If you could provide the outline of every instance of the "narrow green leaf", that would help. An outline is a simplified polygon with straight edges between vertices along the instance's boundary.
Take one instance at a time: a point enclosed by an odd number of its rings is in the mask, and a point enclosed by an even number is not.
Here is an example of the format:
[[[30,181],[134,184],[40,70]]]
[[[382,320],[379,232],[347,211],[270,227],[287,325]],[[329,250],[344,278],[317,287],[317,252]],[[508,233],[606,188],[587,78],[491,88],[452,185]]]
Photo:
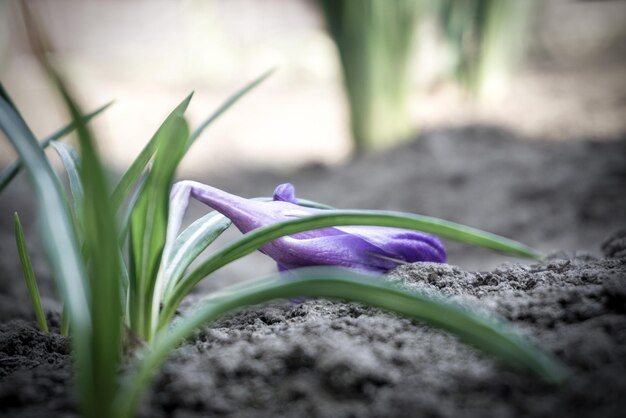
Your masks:
[[[83,382],[85,375],[91,368],[90,336],[91,332],[91,313],[89,308],[85,277],[85,268],[71,221],[67,204],[64,199],[61,187],[40,145],[24,121],[6,100],[0,97],[0,126],[23,161],[30,178],[41,221],[41,225],[43,246],[47,254],[57,286],[70,314],[73,332],[72,342],[78,370],[84,371],[79,378],[79,387]]]
[[[319,209],[324,209],[329,210],[336,209],[333,207],[325,204],[310,200],[306,199],[295,199],[297,200],[297,204],[301,206]]]
[[[74,210],[74,215],[76,219],[81,219],[81,208],[83,204],[83,198],[84,194],[79,172],[80,162],[80,157],[75,149],[70,145],[58,141],[54,141],[50,144],[58,154],[67,173],[71,192]]]
[[[240,99],[270,76],[275,71],[274,69],[270,69],[235,93],[231,96],[216,110],[193,131],[188,140],[187,149],[188,149],[209,125]]]
[[[158,141],[155,134],[141,152],[121,179],[112,196],[115,207],[119,207],[126,198],[135,183],[156,151]],[[231,96],[190,134],[186,146],[185,153],[208,126],[229,108],[273,73],[273,69],[267,71],[259,77],[248,84]],[[163,123],[160,129],[173,117],[183,115],[191,99],[192,93],[179,104]]]
[[[159,301],[154,299],[155,291],[158,295],[162,290],[157,284],[157,275],[161,257],[165,242],[167,225],[169,201],[169,193],[173,180],[176,168],[184,154],[189,134],[187,124],[183,117],[177,116],[170,119],[157,134],[157,140],[158,148],[153,165],[148,176],[144,187],[131,216],[131,246],[135,271],[134,275],[136,288],[134,294],[139,300],[130,302],[138,311],[134,315],[139,324],[133,324],[133,329],[148,341],[153,331],[152,317],[158,314],[158,305]]]
[[[148,171],[144,171],[138,180],[134,189],[132,189],[127,200],[127,205],[118,214],[120,229],[120,234],[118,239],[120,248],[123,248],[130,229],[130,225],[131,217],[137,201],[142,192],[149,172]]]
[[[291,271],[288,276],[279,275],[234,286],[225,289],[200,302],[197,308],[184,315],[171,329],[160,331],[149,350],[145,352],[135,375],[130,379],[128,388],[120,392],[121,396],[118,400],[118,417],[131,417],[143,393],[157,369],[164,361],[172,350],[199,327],[207,322],[215,320],[225,313],[248,306],[278,299],[298,297],[320,297],[349,300],[388,310],[449,332],[465,342],[514,366],[530,370],[549,382],[560,383],[567,377],[567,372],[558,362],[513,331],[502,321],[471,312],[444,299],[400,289],[384,282],[383,278],[360,274],[337,268],[312,267]]]
[[[173,119],[182,117],[193,95],[193,91],[170,113],[153,136],[130,166],[121,179],[115,189],[112,195],[112,200],[114,208],[120,208],[122,204],[127,197],[156,151],[160,140],[159,136],[163,131],[166,125],[171,124]]]
[[[191,263],[218,237],[233,223],[229,219],[217,212],[211,212],[193,223],[180,234],[174,242],[169,259],[167,262],[165,272],[166,288],[164,295],[168,294],[172,291],[174,286],[182,276]]]
[[[354,211],[342,210],[325,213],[272,224],[252,231],[239,238],[209,257],[187,276],[181,280],[165,302],[159,327],[163,328],[169,321],[182,300],[199,281],[221,267],[256,250],[266,243],[280,237],[310,230],[343,225],[365,225],[394,227],[417,230],[435,234],[442,237],[492,249],[524,257],[535,258],[540,258],[539,254],[528,246],[506,238],[463,225],[435,218],[407,213],[384,211]]]
[[[81,151],[80,180],[84,188],[84,196],[82,209],[85,253],[90,264],[91,278],[90,302],[92,326],[89,344],[91,351],[91,367],[87,370],[77,370],[82,375],[81,400],[83,409],[88,416],[97,417],[111,417],[111,404],[116,394],[118,384],[117,377],[122,347],[122,305],[120,299],[121,290],[118,240],[118,230],[115,217],[115,210],[109,198],[110,194],[105,171],[96,151],[93,138],[87,127],[80,119],[81,112],[60,76],[48,65],[48,71],[62,96],[76,126]],[[72,325],[77,320],[72,316]]]
[[[124,242],[126,235],[130,234],[129,259],[129,279],[128,298],[131,329],[138,335],[142,335],[145,321],[144,315],[146,300],[146,287],[151,273],[145,271],[146,266],[150,265],[150,260],[144,259],[150,251],[147,243],[144,249],[144,226],[141,225],[145,220],[150,201],[149,193],[154,194],[156,190],[148,191],[144,190],[150,176],[152,178],[151,185],[155,187],[153,170],[145,171],[144,168],[162,143],[166,147],[178,147],[179,144],[166,144],[166,140],[172,140],[174,126],[182,117],[191,99],[193,92],[171,112],[131,166],[118,184],[112,198],[115,203],[121,205],[124,200],[129,199],[125,209],[120,208],[121,228],[119,239],[120,245]],[[159,248],[160,242],[155,242],[155,248]],[[152,201],[153,209],[158,202]],[[151,227],[163,227],[159,224]]]
[[[90,268],[90,277],[82,275],[83,281],[80,289],[85,289],[87,311],[83,318],[70,302],[69,307],[76,362],[76,372],[78,396],[82,414],[88,418],[107,418],[111,416],[112,402],[117,390],[117,378],[122,346],[121,321],[120,286],[117,239],[118,233],[115,221],[115,212],[112,206],[105,173],[95,149],[91,135],[81,117],[81,113],[61,76],[45,57],[50,45],[45,34],[28,7],[24,6],[22,10],[32,49],[36,57],[62,97],[76,127],[81,153],[80,177],[84,190],[83,210],[84,244],[83,249]],[[72,236],[67,220],[68,229],[60,236],[52,234],[46,244],[57,247],[63,252],[61,262],[69,258],[71,263],[76,255],[80,259],[75,235],[71,246],[62,246],[65,235]],[[46,213],[62,212],[67,216],[67,206],[60,211],[58,207],[46,207]],[[67,276],[58,280],[69,288]],[[36,147],[45,164],[49,167],[41,149]],[[60,190],[57,182],[55,195],[60,196]],[[73,298],[66,298],[72,303]],[[36,146],[35,141],[30,142]]]
[[[0,192],[6,187],[19,172],[22,167],[22,163],[21,160],[16,160],[4,169],[0,174]],[[41,139],[40,146],[43,149],[47,148],[51,143],[63,137],[72,132],[75,128],[75,124],[70,123],[42,140]],[[81,117],[81,119],[85,124],[93,118],[102,112],[112,104],[112,101],[91,112]]]
[[[130,282],[129,269],[126,265],[123,254],[122,247],[118,247],[118,260],[120,267],[120,303],[122,314],[124,321],[124,326],[130,326],[129,319],[129,315],[130,311],[129,302],[130,302],[129,295]]]
[[[31,262],[26,242],[17,211],[14,215],[15,236],[20,262],[22,266],[25,281],[39,327],[43,332],[48,332],[48,327],[44,311],[41,303],[41,299],[36,279]]]

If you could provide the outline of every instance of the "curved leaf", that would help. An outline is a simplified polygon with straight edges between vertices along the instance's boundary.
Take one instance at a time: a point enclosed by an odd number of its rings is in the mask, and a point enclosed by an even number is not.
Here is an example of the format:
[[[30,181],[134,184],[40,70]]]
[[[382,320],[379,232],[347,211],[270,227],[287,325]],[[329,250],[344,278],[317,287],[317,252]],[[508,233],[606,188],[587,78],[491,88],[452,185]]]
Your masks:
[[[190,93],[167,117],[150,140],[145,146],[119,181],[113,192],[111,197],[114,207],[119,209],[123,202],[129,195],[134,185],[136,184],[144,170],[156,151],[160,141],[160,137],[167,125],[171,124],[173,119],[182,117],[194,93]]]
[[[187,149],[192,145],[207,127],[223,113],[240,99],[270,76],[274,71],[274,69],[270,69],[254,80],[249,83],[231,96],[216,110],[195,129],[191,134],[188,141]]]
[[[159,301],[154,296],[159,295],[162,290],[157,279],[162,252],[165,244],[168,215],[169,190],[172,184],[175,170],[183,156],[189,133],[187,124],[183,116],[174,116],[164,124],[157,135],[158,148],[153,165],[131,216],[131,254],[134,271],[131,275],[131,307],[133,315],[130,320],[134,330],[138,331],[143,338],[149,340],[153,330],[152,319],[158,312]]]
[[[52,268],[54,278],[63,300],[66,304],[72,321],[73,336],[72,341],[78,368],[89,374],[92,358],[90,350],[91,317],[85,280],[85,268],[70,218],[68,206],[64,199],[61,187],[40,145],[22,118],[4,98],[0,97],[0,127],[5,133],[22,160],[30,178],[41,219],[42,241]]]
[[[128,204],[118,212],[118,221],[120,226],[120,230],[118,239],[120,248],[123,248],[130,229],[130,222],[133,211],[138,200],[142,192],[149,172],[148,171],[144,171],[139,178],[134,189],[132,189],[126,199]]]
[[[104,168],[95,148],[95,142],[88,128],[80,119],[80,110],[69,91],[63,79],[47,61],[42,61],[64,100],[75,124],[81,152],[80,179],[84,189],[84,198],[81,212],[84,231],[84,249],[90,268],[89,282],[90,288],[90,303],[92,327],[89,337],[89,347],[91,351],[91,361],[90,368],[85,370],[78,369],[80,398],[85,415],[96,417],[110,416],[111,403],[116,394],[118,384],[117,375],[122,347],[122,305],[121,301],[120,256],[117,243],[118,231],[115,218],[115,209],[110,200],[110,193]],[[72,327],[76,320],[72,315],[71,320]]]
[[[157,148],[157,134],[155,134],[131,165],[118,184],[113,193],[112,197],[115,207],[119,207],[129,194],[133,186],[137,181],[154,154]],[[240,90],[231,96],[190,134],[186,146],[186,150],[190,147],[206,128],[223,113],[241,98],[250,91],[271,75],[274,70],[270,70],[265,73],[245,86]],[[191,93],[174,109],[163,123],[159,129],[160,129],[172,118],[176,116],[182,116],[189,104],[193,93]]]
[[[0,192],[6,187],[19,172],[22,167],[22,161],[20,159],[15,161],[5,168],[0,174]],[[72,132],[77,126],[72,122],[40,141],[40,147],[43,149],[47,148],[52,142],[61,138]],[[83,123],[88,123],[93,118],[102,112],[110,106],[113,102],[110,102],[98,108],[94,111],[84,115],[80,118]]]
[[[164,327],[171,318],[181,301],[198,282],[211,273],[227,264],[252,252],[271,240],[300,232],[327,227],[347,225],[362,225],[394,227],[417,230],[435,234],[442,237],[530,258],[540,258],[539,254],[528,246],[506,238],[470,227],[436,218],[399,212],[379,211],[352,211],[342,210],[304,217],[270,225],[251,231],[212,255],[186,277],[181,280],[164,304],[159,327]]]
[[[84,194],[79,172],[80,161],[80,157],[75,149],[70,145],[56,141],[52,141],[51,145],[58,154],[67,173],[73,202],[75,219],[80,219],[81,209],[83,202],[83,198]]]
[[[229,219],[217,212],[210,212],[210,213],[195,221],[178,236],[174,242],[171,252],[171,256],[167,262],[165,271],[166,287],[165,295],[169,294],[192,262],[223,232],[233,223]]]
[[[306,296],[349,300],[388,310],[420,321],[451,333],[463,341],[514,366],[530,370],[549,382],[560,383],[568,376],[566,370],[550,356],[531,344],[509,328],[501,321],[471,312],[441,298],[403,290],[386,283],[382,279],[335,268],[313,267],[291,271],[288,276],[278,275],[230,287],[212,295],[199,303],[197,308],[185,315],[169,330],[162,330],[157,336],[151,348],[144,354],[136,373],[130,381],[129,387],[120,394],[118,415],[124,417],[130,417],[141,396],[158,366],[164,362],[170,352],[196,329],[205,323],[216,319],[225,313],[248,306],[278,299]]]

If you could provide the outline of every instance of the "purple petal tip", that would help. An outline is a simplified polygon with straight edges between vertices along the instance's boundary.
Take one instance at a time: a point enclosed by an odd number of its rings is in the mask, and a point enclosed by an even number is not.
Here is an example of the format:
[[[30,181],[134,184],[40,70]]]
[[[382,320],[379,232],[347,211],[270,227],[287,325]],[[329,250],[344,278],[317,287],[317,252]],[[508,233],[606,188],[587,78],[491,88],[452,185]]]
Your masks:
[[[273,201],[282,201],[292,203],[297,203],[297,199],[295,197],[295,190],[294,186],[290,183],[284,183],[277,186],[274,192],[273,197]]]

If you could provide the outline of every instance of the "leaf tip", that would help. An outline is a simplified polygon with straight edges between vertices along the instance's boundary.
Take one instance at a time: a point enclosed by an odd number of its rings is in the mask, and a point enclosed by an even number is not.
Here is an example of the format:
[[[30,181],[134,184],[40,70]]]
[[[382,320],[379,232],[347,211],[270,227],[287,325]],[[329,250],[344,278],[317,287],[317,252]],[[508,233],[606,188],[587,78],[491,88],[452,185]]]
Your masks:
[[[14,221],[15,227],[16,229],[21,228],[21,222],[17,211],[15,211],[14,214]]]

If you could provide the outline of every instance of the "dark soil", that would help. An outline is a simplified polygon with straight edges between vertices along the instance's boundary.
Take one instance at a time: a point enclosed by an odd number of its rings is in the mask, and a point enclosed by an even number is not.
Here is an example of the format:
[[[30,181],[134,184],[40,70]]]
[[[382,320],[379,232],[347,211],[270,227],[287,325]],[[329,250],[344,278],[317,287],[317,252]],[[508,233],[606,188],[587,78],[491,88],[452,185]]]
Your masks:
[[[521,240],[554,255],[540,264],[501,264],[506,257],[450,243],[450,265],[420,264],[404,266],[391,273],[390,280],[419,291],[438,291],[476,309],[496,313],[514,323],[519,330],[562,361],[573,374],[563,387],[548,386],[529,374],[501,365],[445,334],[405,319],[355,304],[312,300],[299,304],[284,302],[239,312],[205,328],[175,352],[161,372],[140,412],[144,417],[265,416],[375,417],[444,416],[533,416],[623,416],[626,395],[626,234],[615,232],[626,227],[626,141],[592,142],[574,140],[560,143],[521,140],[504,131],[482,128],[427,133],[418,141],[383,154],[362,158],[338,168],[310,167],[297,173],[242,173],[210,177],[211,184],[247,196],[270,194],[275,183],[292,180],[301,196],[343,207],[392,209],[432,215],[472,225]],[[71,375],[68,341],[54,334],[42,334],[35,329],[23,284],[17,271],[10,229],[10,210],[27,208],[30,202],[18,192],[19,183],[7,191],[0,204],[2,244],[0,308],[0,415],[13,417],[72,416],[74,403],[68,383]],[[274,268],[258,255],[225,271],[199,289],[204,292],[242,278],[248,279]],[[51,295],[44,266],[37,267],[44,294]],[[47,298],[49,311],[59,308]],[[193,206],[193,216],[205,208]]]

